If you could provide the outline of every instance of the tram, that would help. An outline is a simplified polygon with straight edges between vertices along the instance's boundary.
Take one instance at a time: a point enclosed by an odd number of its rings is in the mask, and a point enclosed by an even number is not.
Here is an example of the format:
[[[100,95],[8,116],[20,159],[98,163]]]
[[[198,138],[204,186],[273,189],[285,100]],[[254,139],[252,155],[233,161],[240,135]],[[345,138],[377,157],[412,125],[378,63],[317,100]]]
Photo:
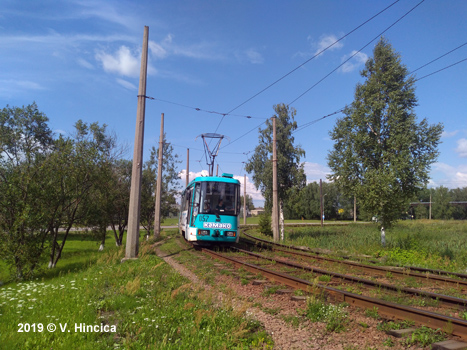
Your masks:
[[[225,173],[219,176],[196,177],[186,188],[182,193],[181,198],[179,221],[179,233],[188,241],[200,244],[229,244],[238,243],[239,239],[239,233],[238,228],[240,208],[240,182],[232,177],[234,175]]]

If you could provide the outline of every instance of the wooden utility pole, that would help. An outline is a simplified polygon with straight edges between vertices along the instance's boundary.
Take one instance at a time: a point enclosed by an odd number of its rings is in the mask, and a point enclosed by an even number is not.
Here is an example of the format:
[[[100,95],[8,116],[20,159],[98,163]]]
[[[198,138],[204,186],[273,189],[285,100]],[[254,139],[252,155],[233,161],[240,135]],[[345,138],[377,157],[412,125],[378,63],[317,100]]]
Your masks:
[[[279,242],[279,227],[278,206],[279,208],[278,201],[278,194],[277,171],[277,154],[276,141],[277,143],[276,136],[276,117],[272,117],[273,121],[273,157],[272,162],[273,160],[273,201],[272,216],[273,236],[274,242]]]
[[[159,143],[158,166],[158,174],[156,188],[155,211],[154,234],[154,238],[156,239],[160,237],[160,227],[161,221],[160,217],[161,209],[161,203],[162,181],[163,154],[163,150],[164,144],[163,145],[164,131],[164,112],[161,115],[161,119],[160,136]]]
[[[321,227],[325,226],[324,225],[324,220],[323,216],[324,212],[323,203],[323,197],[322,184],[322,180],[320,179],[320,211],[321,223]]]
[[[244,216],[243,221],[244,225],[246,225],[246,219],[247,215],[246,208],[246,174],[244,174],[244,195],[243,212]]]
[[[188,186],[189,182],[189,148],[187,148],[187,157],[186,174],[186,187]]]
[[[138,257],[139,246],[140,207],[141,205],[141,188],[142,166],[143,153],[144,133],[145,107],[146,91],[147,71],[148,45],[149,27],[145,25],[144,30],[143,43],[141,59],[141,63],[140,78],[138,94],[137,113],[132,171],[129,210],[128,225],[126,245],[125,259],[133,259]]]

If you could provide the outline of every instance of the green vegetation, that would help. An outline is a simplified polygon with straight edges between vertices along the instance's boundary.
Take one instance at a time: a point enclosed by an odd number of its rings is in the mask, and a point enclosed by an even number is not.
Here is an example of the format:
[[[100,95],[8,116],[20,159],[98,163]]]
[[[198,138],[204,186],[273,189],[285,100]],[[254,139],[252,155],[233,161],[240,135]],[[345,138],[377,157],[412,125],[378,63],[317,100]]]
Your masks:
[[[390,265],[418,266],[464,273],[467,268],[467,238],[465,234],[467,227],[467,221],[438,221],[418,220],[416,221],[402,221],[394,225],[387,237],[386,247],[382,248],[379,243],[379,234],[374,224],[356,224],[329,226],[317,226],[286,228],[285,239],[285,244],[300,246],[307,246],[311,248],[320,248],[332,250],[336,255],[343,254],[357,256],[363,254],[379,259],[381,264]],[[259,234],[253,230],[253,234]]]
[[[86,234],[73,234],[73,244],[69,244],[64,251],[61,270],[54,269],[32,281],[6,284],[0,287],[0,327],[1,349],[35,349],[42,348],[65,349],[102,349],[115,348],[134,349],[149,348],[154,349],[233,348],[237,349],[272,348],[272,343],[259,322],[245,318],[242,311],[236,311],[229,307],[222,309],[215,306],[214,295],[193,285],[153,253],[150,243],[141,242],[139,260],[120,263],[124,249],[115,247],[99,253],[94,249],[97,243],[87,240]],[[99,332],[80,332],[79,327],[82,323],[89,325],[98,325]],[[54,333],[47,331],[46,326],[53,322],[57,328]],[[18,332],[21,323],[27,325],[28,332]],[[109,332],[100,331],[101,324],[107,325]],[[32,323],[37,330],[33,332]]]
[[[361,207],[367,212],[371,211],[380,218],[381,226],[387,229],[400,218],[401,212],[422,187],[428,185],[430,165],[435,162],[439,153],[437,149],[443,129],[442,124],[430,125],[426,119],[417,122],[415,111],[417,100],[415,93],[415,78],[410,76],[407,67],[401,63],[401,57],[385,38],[381,38],[374,49],[373,54],[366,62],[361,74],[365,82],[356,84],[354,101],[344,109],[345,116],[337,120],[336,125],[330,133],[330,137],[335,143],[328,156],[328,164],[331,169],[330,180],[337,184],[342,194],[347,197],[356,196]]]
[[[348,314],[345,310],[346,306],[342,305],[337,305],[329,304],[325,302],[318,297],[311,296],[307,301],[306,316],[313,322],[326,322],[326,330],[329,332],[339,332],[344,330],[348,322]]]

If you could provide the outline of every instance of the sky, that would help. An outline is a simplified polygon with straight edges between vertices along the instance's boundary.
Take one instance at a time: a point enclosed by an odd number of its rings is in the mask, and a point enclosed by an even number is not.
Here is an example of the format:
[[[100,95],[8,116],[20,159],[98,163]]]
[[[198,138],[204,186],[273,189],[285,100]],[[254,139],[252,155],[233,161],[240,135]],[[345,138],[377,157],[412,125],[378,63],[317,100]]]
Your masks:
[[[425,117],[430,124],[443,123],[444,127],[437,162],[431,166],[429,187],[467,187],[467,61],[450,66],[467,58],[467,2],[463,0],[358,0],[293,0],[289,1],[259,0],[160,1],[156,0],[124,1],[79,0],[73,1],[0,0],[0,107],[25,106],[34,102],[49,119],[49,127],[57,134],[70,135],[77,120],[105,124],[128,149],[125,157],[131,160],[133,153],[144,26],[150,27],[146,97],[145,126],[143,158],[147,159],[153,146],[158,147],[161,117],[164,112],[164,133],[182,162],[179,166],[184,185],[188,147],[190,179],[208,172],[201,133],[216,133],[224,135],[215,164],[215,172],[232,174],[241,181],[247,176],[247,190],[257,206],[262,204],[262,196],[252,183],[252,174],[245,174],[245,165],[258,143],[259,128],[264,128],[266,120],[274,115],[274,105],[284,103],[295,109],[298,127],[311,124],[293,134],[294,144],[303,148],[307,154],[302,159],[308,182],[325,180],[330,171],[326,157],[334,144],[328,135],[342,114],[333,114],[353,101],[356,84],[365,82],[360,74],[380,37],[384,36],[400,55],[402,62],[417,79],[415,92],[419,102],[415,112],[419,122]],[[209,146],[214,147],[217,140],[212,140]],[[417,69],[440,57],[436,62]]]

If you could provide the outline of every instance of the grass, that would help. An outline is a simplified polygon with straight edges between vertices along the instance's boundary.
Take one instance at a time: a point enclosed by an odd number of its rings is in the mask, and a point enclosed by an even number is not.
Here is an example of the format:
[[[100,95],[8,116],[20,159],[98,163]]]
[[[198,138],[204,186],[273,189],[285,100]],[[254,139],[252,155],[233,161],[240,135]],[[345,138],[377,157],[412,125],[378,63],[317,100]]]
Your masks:
[[[120,263],[125,249],[108,246],[107,252],[97,253],[93,242],[79,239],[80,234],[76,234],[74,242],[70,244],[68,253],[64,252],[60,270],[48,271],[31,282],[8,283],[0,287],[0,349],[37,349],[41,348],[66,349],[144,349],[207,349],[228,348],[239,349],[272,348],[272,341],[258,322],[245,317],[244,313],[230,307],[220,308],[214,305],[214,297],[209,293],[192,285],[188,280],[182,277],[160,258],[156,256],[148,243],[142,241],[138,260]],[[80,332],[80,324],[98,326],[99,332]],[[47,331],[47,325],[55,323],[57,329],[53,332]],[[101,332],[101,325],[107,325],[107,331]],[[18,332],[20,328],[29,332]]]
[[[380,233],[377,224],[353,224],[338,226],[330,226],[286,227],[285,244],[315,248],[329,249],[337,254],[354,255],[367,255],[381,260],[381,264],[418,266],[428,268],[440,269],[449,271],[466,273],[467,267],[467,221],[439,221],[419,220],[417,221],[401,221],[386,231],[386,247],[382,247],[380,241]],[[260,235],[253,230],[254,234]]]
[[[346,306],[342,305],[337,305],[329,304],[323,301],[319,297],[311,296],[307,301],[306,316],[313,322],[326,322],[326,330],[329,332],[340,332],[345,330],[348,323],[348,314],[346,310]]]

